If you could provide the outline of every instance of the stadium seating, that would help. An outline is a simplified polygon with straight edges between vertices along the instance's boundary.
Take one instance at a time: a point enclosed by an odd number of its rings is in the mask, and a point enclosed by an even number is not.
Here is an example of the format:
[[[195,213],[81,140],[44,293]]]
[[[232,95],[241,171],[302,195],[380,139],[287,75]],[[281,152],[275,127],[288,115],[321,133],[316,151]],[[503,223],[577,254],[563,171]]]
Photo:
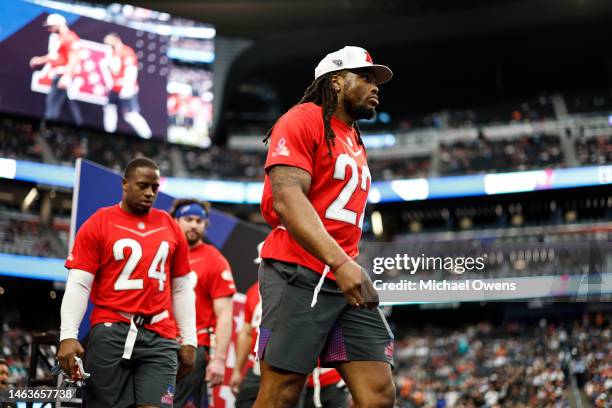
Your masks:
[[[0,122],[0,157],[27,160],[39,162],[43,161],[41,153],[41,147],[36,138],[36,134],[34,126],[30,122],[17,119],[7,118],[3,118]]]
[[[453,174],[482,173],[489,172],[518,171],[549,167],[558,167],[563,165],[563,158],[559,138],[555,135],[536,135],[526,136],[515,139],[491,140],[481,137],[473,141],[460,141],[447,145],[441,145],[441,163],[440,174]]]
[[[36,125],[22,119],[4,118],[0,127],[0,156],[28,160],[58,162],[65,165],[72,165],[77,157],[83,157],[119,171],[135,156],[148,156],[156,160],[165,175],[202,178],[262,181],[264,173],[265,150],[241,150],[216,146],[206,149],[177,145],[173,146],[159,141],[147,141],[123,135],[113,135],[87,130],[78,130],[65,126],[51,125],[40,133],[50,148],[51,156],[44,160]],[[396,156],[372,155],[368,163],[374,180],[389,180],[401,178],[427,177],[435,174],[445,175],[526,170],[549,167],[562,167],[567,165],[558,135],[534,133],[515,138],[490,138],[486,137],[455,139],[449,142],[443,142],[429,154],[419,154],[408,157]],[[578,160],[581,164],[601,164],[611,162],[609,139],[598,138],[576,141]]]
[[[604,317],[600,315],[592,321],[567,321],[561,326],[548,324],[543,319],[538,326],[512,323],[497,327],[487,322],[452,330],[439,328],[413,329],[397,340],[397,358],[399,365],[397,380],[400,396],[399,406],[406,408],[448,406],[463,407],[494,406],[513,407],[568,407],[571,379],[581,364],[585,368],[579,376],[579,384],[596,407],[608,406],[612,382],[610,378],[610,362],[612,357],[611,330],[603,324]]]
[[[6,211],[0,211],[0,253],[9,253],[22,255],[37,256],[60,258],[65,256],[67,245],[60,243],[57,232],[55,229],[42,226],[38,217],[31,214],[25,214]],[[67,236],[66,229],[66,225],[57,228],[63,231],[64,236]]]
[[[577,158],[580,163],[585,165],[587,164],[600,165],[610,163],[612,162],[612,136],[607,136],[603,135],[595,137],[577,139],[575,143],[576,153]]]

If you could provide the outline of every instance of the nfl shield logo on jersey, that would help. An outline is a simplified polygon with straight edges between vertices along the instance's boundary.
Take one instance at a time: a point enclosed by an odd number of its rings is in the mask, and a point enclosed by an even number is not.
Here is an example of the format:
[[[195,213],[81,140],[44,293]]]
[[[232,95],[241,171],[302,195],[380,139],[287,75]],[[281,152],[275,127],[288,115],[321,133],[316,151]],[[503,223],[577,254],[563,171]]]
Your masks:
[[[146,229],[145,228],[145,224],[143,222],[139,222],[141,223],[138,223],[137,227],[142,230]]]
[[[161,403],[163,404],[167,404],[172,405],[173,403],[175,390],[174,386],[170,385],[169,385],[167,389],[165,394],[162,395],[161,399]]]

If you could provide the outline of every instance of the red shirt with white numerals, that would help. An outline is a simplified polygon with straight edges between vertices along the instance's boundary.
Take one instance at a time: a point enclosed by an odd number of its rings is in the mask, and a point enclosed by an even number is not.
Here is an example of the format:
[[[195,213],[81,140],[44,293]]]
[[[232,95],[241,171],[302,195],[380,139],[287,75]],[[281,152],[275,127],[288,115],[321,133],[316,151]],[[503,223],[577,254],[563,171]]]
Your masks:
[[[313,103],[303,103],[295,106],[279,119],[272,132],[265,168],[267,173],[273,166],[280,165],[298,167],[308,172],[312,178],[310,189],[307,195],[327,231],[352,259],[358,255],[358,247],[366,204],[371,182],[371,176],[367,164],[365,147],[358,144],[356,131],[334,116],[331,120],[331,126],[336,136],[331,147],[332,155],[330,156],[325,138],[321,107]],[[261,212],[268,223],[273,229],[266,240],[261,253],[262,258],[271,259],[299,264],[320,273],[324,271],[325,265],[302,247],[282,225],[280,218],[273,209],[273,198],[270,178],[266,175],[261,205]],[[328,277],[335,279],[331,272]]]
[[[139,216],[126,212],[118,205],[99,209],[80,227],[72,250],[65,264],[66,268],[83,270],[95,275],[89,300],[95,305],[91,317],[91,325],[107,322],[130,322],[117,312],[153,316],[171,309],[171,279],[189,274],[188,246],[184,234],[168,213],[152,208],[147,215]],[[167,318],[145,327],[167,338],[176,338],[176,329],[171,318]]]

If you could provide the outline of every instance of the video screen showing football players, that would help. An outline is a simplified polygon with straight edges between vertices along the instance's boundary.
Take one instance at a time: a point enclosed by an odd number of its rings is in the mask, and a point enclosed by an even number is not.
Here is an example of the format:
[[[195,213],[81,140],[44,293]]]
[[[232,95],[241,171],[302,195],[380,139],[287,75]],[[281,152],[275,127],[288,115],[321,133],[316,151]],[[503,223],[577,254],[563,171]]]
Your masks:
[[[212,69],[215,31],[212,26],[172,17],[166,13],[120,4],[100,5],[43,0],[5,0],[0,7],[0,53],[10,60],[3,65],[0,81],[0,111],[103,130],[108,133],[132,134],[145,139],[153,138],[205,147],[210,144],[209,133],[212,122]]]

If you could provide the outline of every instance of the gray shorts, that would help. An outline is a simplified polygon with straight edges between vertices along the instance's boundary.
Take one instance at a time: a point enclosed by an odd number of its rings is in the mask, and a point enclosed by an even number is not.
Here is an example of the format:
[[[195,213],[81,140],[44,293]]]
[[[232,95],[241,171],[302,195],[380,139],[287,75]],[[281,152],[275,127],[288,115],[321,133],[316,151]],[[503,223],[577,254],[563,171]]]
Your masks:
[[[174,408],[182,408],[185,406],[192,408],[204,408],[208,407],[207,392],[207,386],[205,378],[207,364],[209,351],[209,347],[199,346],[196,351],[196,359],[194,367],[192,371],[178,382],[176,386],[176,393],[174,403]]]
[[[173,404],[179,345],[176,341],[164,338],[149,330],[140,326],[131,358],[128,363],[122,362],[122,356],[126,337],[130,326],[124,323],[105,323],[95,325],[91,330],[86,351],[85,368],[91,375],[86,385],[86,407],[91,408],[125,408],[137,405],[149,405],[167,408],[171,408]]]
[[[380,309],[359,309],[350,307],[334,281],[326,279],[318,296],[317,304],[311,309],[311,303],[315,287],[321,275],[303,266],[266,259],[260,264],[259,273],[260,294],[262,301],[262,317],[258,347],[258,358],[275,367],[296,373],[309,374],[315,368],[319,358],[323,367],[335,367],[342,363],[352,361],[382,361],[394,366],[393,357],[393,349],[394,337]]]

